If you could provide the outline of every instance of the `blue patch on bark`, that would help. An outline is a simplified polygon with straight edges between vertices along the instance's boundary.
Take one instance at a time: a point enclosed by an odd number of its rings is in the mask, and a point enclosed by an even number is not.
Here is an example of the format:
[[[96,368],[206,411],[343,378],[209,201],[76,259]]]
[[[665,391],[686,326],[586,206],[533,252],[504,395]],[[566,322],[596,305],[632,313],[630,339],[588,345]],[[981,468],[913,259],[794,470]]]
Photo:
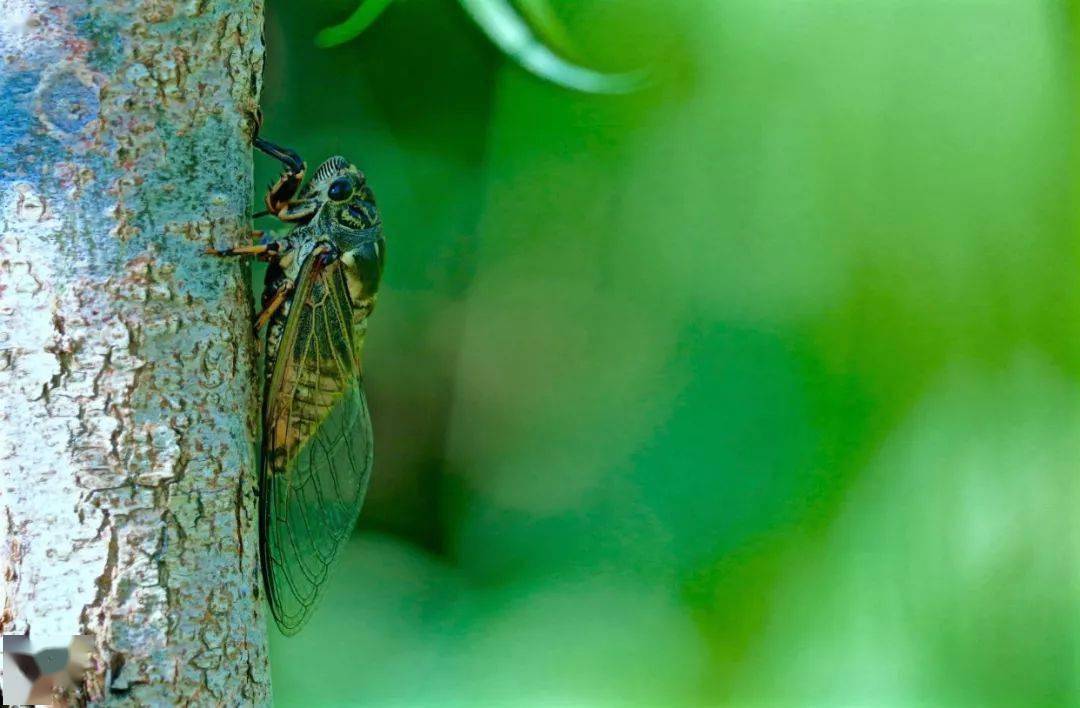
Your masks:
[[[45,116],[52,125],[66,133],[78,133],[88,123],[97,117],[101,105],[97,89],[94,85],[86,86],[73,71],[62,71],[52,76],[48,77],[42,87],[40,99]]]
[[[16,159],[16,148],[31,132],[34,121],[31,108],[34,90],[38,82],[38,72],[14,72],[0,75],[0,142],[5,148],[0,154],[0,164],[5,174],[9,174]]]

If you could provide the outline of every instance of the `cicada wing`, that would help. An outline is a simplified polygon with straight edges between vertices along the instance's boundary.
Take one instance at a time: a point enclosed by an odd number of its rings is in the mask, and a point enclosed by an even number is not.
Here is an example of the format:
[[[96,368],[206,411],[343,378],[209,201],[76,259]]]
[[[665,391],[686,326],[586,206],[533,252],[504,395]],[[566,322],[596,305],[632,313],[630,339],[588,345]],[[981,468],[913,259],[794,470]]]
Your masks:
[[[302,267],[272,371],[267,393],[260,498],[263,571],[272,613],[283,634],[294,634],[308,619],[334,559],[352,531],[361,508],[372,464],[372,430],[351,330],[351,304],[340,262],[321,267],[314,255]]]

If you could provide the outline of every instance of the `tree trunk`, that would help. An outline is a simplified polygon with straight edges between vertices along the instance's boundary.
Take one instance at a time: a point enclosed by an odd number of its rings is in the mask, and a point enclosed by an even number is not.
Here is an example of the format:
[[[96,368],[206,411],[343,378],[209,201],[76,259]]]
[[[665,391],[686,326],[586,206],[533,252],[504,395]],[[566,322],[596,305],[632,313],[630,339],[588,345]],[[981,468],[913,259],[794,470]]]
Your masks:
[[[67,700],[133,704],[263,704],[269,701],[267,650],[258,567],[254,438],[258,430],[250,297],[242,267],[202,255],[208,245],[226,246],[248,240],[251,185],[250,135],[262,64],[262,3],[233,0],[0,0],[0,475],[0,625],[5,633],[29,633],[31,641],[65,647],[73,634],[91,634],[98,653],[80,693]]]

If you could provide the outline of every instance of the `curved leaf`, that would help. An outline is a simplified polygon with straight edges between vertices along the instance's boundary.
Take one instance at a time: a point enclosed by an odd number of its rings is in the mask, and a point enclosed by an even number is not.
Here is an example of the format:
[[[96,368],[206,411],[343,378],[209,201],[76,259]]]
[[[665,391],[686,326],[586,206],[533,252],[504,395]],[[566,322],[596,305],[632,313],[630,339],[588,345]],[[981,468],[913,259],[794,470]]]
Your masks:
[[[534,74],[559,85],[584,92],[613,94],[629,92],[641,87],[645,80],[645,72],[607,73],[584,67],[556,53],[553,47],[558,45],[565,53],[570,51],[572,43],[546,0],[530,0],[522,3],[522,9],[532,24],[507,0],[459,0],[464,9],[494,44],[523,67]],[[353,39],[373,24],[393,0],[363,0],[351,16],[341,23],[324,29],[317,34],[314,43],[323,48],[336,46]]]
[[[342,44],[356,37],[370,26],[394,0],[362,0],[359,6],[344,22],[321,30],[315,37],[315,44],[320,47],[327,48]]]
[[[460,0],[462,6],[485,33],[501,50],[531,72],[554,83],[570,88],[591,93],[626,93],[641,87],[645,79],[644,72],[606,73],[583,67],[559,56],[546,44],[538,38],[535,32],[507,0]],[[542,3],[533,3],[529,13],[536,16],[543,10]],[[550,20],[554,17],[547,11],[542,16]]]

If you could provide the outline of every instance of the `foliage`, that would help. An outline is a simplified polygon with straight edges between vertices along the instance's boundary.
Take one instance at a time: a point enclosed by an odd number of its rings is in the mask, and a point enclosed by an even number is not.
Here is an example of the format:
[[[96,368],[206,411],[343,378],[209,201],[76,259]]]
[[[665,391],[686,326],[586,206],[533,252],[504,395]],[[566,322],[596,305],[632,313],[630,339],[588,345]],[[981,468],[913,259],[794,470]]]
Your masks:
[[[573,54],[572,44],[547,0],[529,0],[519,3],[517,8],[508,0],[459,0],[462,7],[495,45],[529,71],[562,86],[592,93],[624,93],[640,87],[644,80],[644,73],[608,74],[580,66],[559,55],[551,45],[557,44]],[[354,38],[367,29],[390,4],[392,0],[364,0],[344,22],[319,31],[315,39],[317,46],[332,47]]]
[[[310,630],[273,646],[276,695],[282,705],[361,702],[370,705],[1063,705],[1077,696],[1077,451],[1080,317],[1072,194],[1075,169],[1075,36],[1055,3],[705,2],[584,1],[553,6],[584,54],[614,66],[653,66],[653,85],[625,97],[582,95],[538,81],[491,50],[456,6],[431,0],[393,4],[359,41],[312,53],[310,38],[345,6],[270,5],[266,134],[292,142],[313,160],[341,151],[365,166],[387,223],[389,259],[384,290],[369,333],[366,369],[376,434],[376,467],[359,535]]]

